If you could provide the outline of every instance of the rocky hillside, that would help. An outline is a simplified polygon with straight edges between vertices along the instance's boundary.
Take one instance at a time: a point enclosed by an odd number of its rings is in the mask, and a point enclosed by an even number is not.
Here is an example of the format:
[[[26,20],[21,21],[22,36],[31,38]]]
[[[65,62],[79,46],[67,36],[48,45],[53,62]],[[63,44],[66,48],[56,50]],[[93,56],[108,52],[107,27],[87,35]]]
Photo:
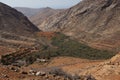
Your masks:
[[[39,31],[41,31],[26,18],[28,17],[26,17],[21,13],[14,9],[6,5],[7,4],[0,3],[0,46],[7,46],[7,47],[11,46],[11,45],[16,47],[17,49],[19,45],[20,47],[20,43],[21,44],[25,46],[25,45],[29,46],[34,44],[32,43],[35,42],[35,39],[31,37],[34,37],[34,33]],[[2,50],[1,48],[0,50]],[[2,52],[4,52],[3,50]]]
[[[28,36],[33,34],[35,32],[40,30],[30,22],[27,18],[28,17],[26,17],[21,13],[14,9],[2,3],[0,3],[0,32],[13,33],[15,33],[17,35],[22,35],[26,36],[24,35]]]
[[[41,10],[36,14],[30,17],[31,22],[32,22],[37,26],[41,24],[45,19],[46,21],[46,17],[47,18],[60,12],[64,10],[62,9],[54,9],[47,7],[48,8],[43,8],[45,9]]]
[[[118,0],[83,0],[78,4],[70,8],[65,11],[55,15],[49,18],[39,25],[39,28],[45,31],[61,31],[67,35],[71,36],[77,39],[81,42],[85,43],[93,47],[101,49],[117,50],[118,52],[120,49],[120,29],[119,25],[120,19],[119,20],[120,14],[120,1]]]

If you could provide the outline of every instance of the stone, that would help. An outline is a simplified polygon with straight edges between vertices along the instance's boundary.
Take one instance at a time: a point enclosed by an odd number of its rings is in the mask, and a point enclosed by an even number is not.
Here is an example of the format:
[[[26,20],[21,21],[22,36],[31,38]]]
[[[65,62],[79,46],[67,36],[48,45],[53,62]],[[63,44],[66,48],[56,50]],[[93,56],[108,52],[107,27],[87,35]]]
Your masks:
[[[36,76],[45,76],[46,74],[46,73],[42,71],[38,71],[36,74]]]

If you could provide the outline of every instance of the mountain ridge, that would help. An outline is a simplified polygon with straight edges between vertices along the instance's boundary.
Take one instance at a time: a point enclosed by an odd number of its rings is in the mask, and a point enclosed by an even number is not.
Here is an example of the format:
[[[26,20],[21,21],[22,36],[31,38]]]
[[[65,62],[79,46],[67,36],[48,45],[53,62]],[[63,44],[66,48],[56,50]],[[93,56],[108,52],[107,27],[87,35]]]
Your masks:
[[[57,10],[49,7],[38,8],[34,8],[24,7],[14,7],[17,11],[21,12],[26,16],[29,18],[36,15],[41,12],[45,10]]]
[[[101,1],[95,0],[83,0],[83,1],[61,13],[59,13],[49,18],[38,26],[41,30],[46,31],[58,31],[62,32],[67,35],[75,38],[81,42],[82,42],[91,46],[94,47],[101,49],[110,49],[108,50],[117,49],[118,51],[120,50],[119,45],[120,47],[119,39],[120,41],[120,35],[119,37],[120,32],[119,21],[119,15],[120,10],[119,7],[120,1],[118,0],[99,0]]]
[[[22,7],[14,7],[15,9],[21,12],[26,16],[29,18],[30,17],[36,14],[40,11],[44,9],[45,8],[34,8]]]
[[[32,16],[29,18],[31,22],[32,22],[37,26],[40,24],[49,17],[58,13],[64,11],[64,9],[56,9],[48,8],[44,8],[44,9],[40,11],[36,14]]]

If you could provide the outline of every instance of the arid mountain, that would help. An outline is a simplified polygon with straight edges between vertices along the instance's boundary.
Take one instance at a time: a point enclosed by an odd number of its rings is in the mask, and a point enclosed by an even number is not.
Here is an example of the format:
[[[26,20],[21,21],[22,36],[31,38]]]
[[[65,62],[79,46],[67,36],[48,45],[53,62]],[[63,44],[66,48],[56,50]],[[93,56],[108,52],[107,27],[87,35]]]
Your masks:
[[[71,36],[77,39],[81,42],[85,43],[93,47],[101,49],[108,49],[112,50],[114,49],[119,51],[120,49],[120,28],[119,23],[120,25],[120,18],[119,20],[120,14],[120,0],[83,0],[78,4],[70,8],[65,11],[55,15],[51,17],[50,17],[37,27],[45,31],[61,31],[67,35]]]
[[[37,8],[39,9],[33,8],[21,7],[15,7],[15,9],[23,13],[25,16],[30,17],[36,14],[40,11],[44,9],[45,8]]]
[[[21,13],[14,9],[2,3],[0,3],[0,32],[14,33],[18,35],[25,35],[23,36],[28,35],[26,36],[30,35],[34,34],[32,33],[38,31],[40,30],[30,22],[27,18],[28,17],[26,17]]]
[[[21,13],[14,9],[2,3],[0,3],[0,46],[6,46],[8,47],[12,45],[16,47],[17,48],[19,47],[17,46],[21,44],[24,45],[28,45],[28,46],[32,45],[35,40],[36,39],[31,38],[34,37],[34,33],[39,31],[41,31],[26,18],[28,17],[26,17]],[[0,48],[1,51],[3,49],[1,48]]]
[[[54,18],[56,16],[57,17],[56,21],[59,20],[58,25],[56,24],[52,27],[48,28],[49,26],[45,28],[41,27],[41,29],[45,30],[45,32],[41,31],[28,20],[23,14],[12,8],[2,3],[0,3],[0,80],[119,80],[120,78],[120,53],[116,55],[116,53],[111,51],[103,50],[96,49],[88,46],[82,43],[80,43],[76,40],[69,36],[65,36],[69,34],[67,33],[72,33],[72,35],[70,35],[75,37],[73,38],[76,38],[81,41],[81,37],[87,44],[89,39],[91,43],[93,41],[95,41],[92,39],[104,41],[102,40],[104,39],[108,40],[108,37],[110,37],[109,41],[110,39],[111,41],[111,36],[113,36],[116,41],[120,40],[119,39],[119,32],[118,33],[114,35],[107,36],[104,36],[108,34],[103,31],[104,33],[101,32],[101,30],[97,32],[93,33],[88,30],[88,25],[85,27],[85,23],[82,28],[81,25],[79,28],[77,25],[83,24],[83,21],[81,24],[78,20],[86,18],[88,12],[87,12],[83,10],[83,14],[79,14],[84,17],[83,18],[77,17],[74,19],[75,15],[72,17],[75,21],[74,28],[72,26],[73,22],[67,23],[65,22],[73,19],[68,17],[73,15],[71,13],[75,11],[76,13],[76,10],[72,9],[72,8],[54,15],[55,16],[51,16],[51,23]],[[92,0],[91,0],[85,0],[81,3],[77,5],[81,5],[84,3],[87,7],[87,5],[92,2]],[[96,33],[100,33],[100,37],[93,36],[93,34],[98,34]],[[66,34],[64,34],[60,32],[52,32],[55,31],[61,31],[65,33]],[[108,27],[104,26],[105,30],[110,29]],[[84,31],[84,27],[88,31],[85,33]],[[83,31],[77,32],[78,31],[77,29],[83,30]],[[60,15],[64,15],[64,19],[63,17],[59,17],[57,16],[62,16]],[[60,24],[61,21],[64,21],[65,23]],[[67,27],[63,26],[64,24],[68,25]],[[75,31],[72,32],[72,31],[75,27]],[[114,33],[114,29],[111,33],[112,34]],[[98,25],[97,21],[95,25]],[[118,31],[120,30],[117,26]],[[97,0],[93,0],[94,1],[97,2]],[[88,24],[88,20],[87,22],[84,22]],[[117,18],[114,15],[115,19]],[[106,4],[101,3],[104,5]],[[83,35],[83,37],[80,36]],[[95,4],[94,2],[92,3]],[[112,2],[107,2],[110,3]],[[71,12],[68,11],[70,10]],[[93,12],[92,10],[91,13]]]
[[[47,18],[58,13],[59,12],[64,10],[62,9],[56,9],[48,8],[44,8],[44,9],[40,11],[36,14],[30,17],[31,22],[32,22],[37,26],[41,24],[45,19],[46,21],[46,17]]]

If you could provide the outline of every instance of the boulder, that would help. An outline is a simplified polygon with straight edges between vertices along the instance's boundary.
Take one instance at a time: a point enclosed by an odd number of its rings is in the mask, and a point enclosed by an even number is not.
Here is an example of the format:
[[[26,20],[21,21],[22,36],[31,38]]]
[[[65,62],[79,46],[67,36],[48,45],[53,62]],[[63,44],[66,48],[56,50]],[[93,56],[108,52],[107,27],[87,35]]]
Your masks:
[[[36,74],[36,76],[45,76],[46,74],[46,73],[42,71],[38,71]]]

